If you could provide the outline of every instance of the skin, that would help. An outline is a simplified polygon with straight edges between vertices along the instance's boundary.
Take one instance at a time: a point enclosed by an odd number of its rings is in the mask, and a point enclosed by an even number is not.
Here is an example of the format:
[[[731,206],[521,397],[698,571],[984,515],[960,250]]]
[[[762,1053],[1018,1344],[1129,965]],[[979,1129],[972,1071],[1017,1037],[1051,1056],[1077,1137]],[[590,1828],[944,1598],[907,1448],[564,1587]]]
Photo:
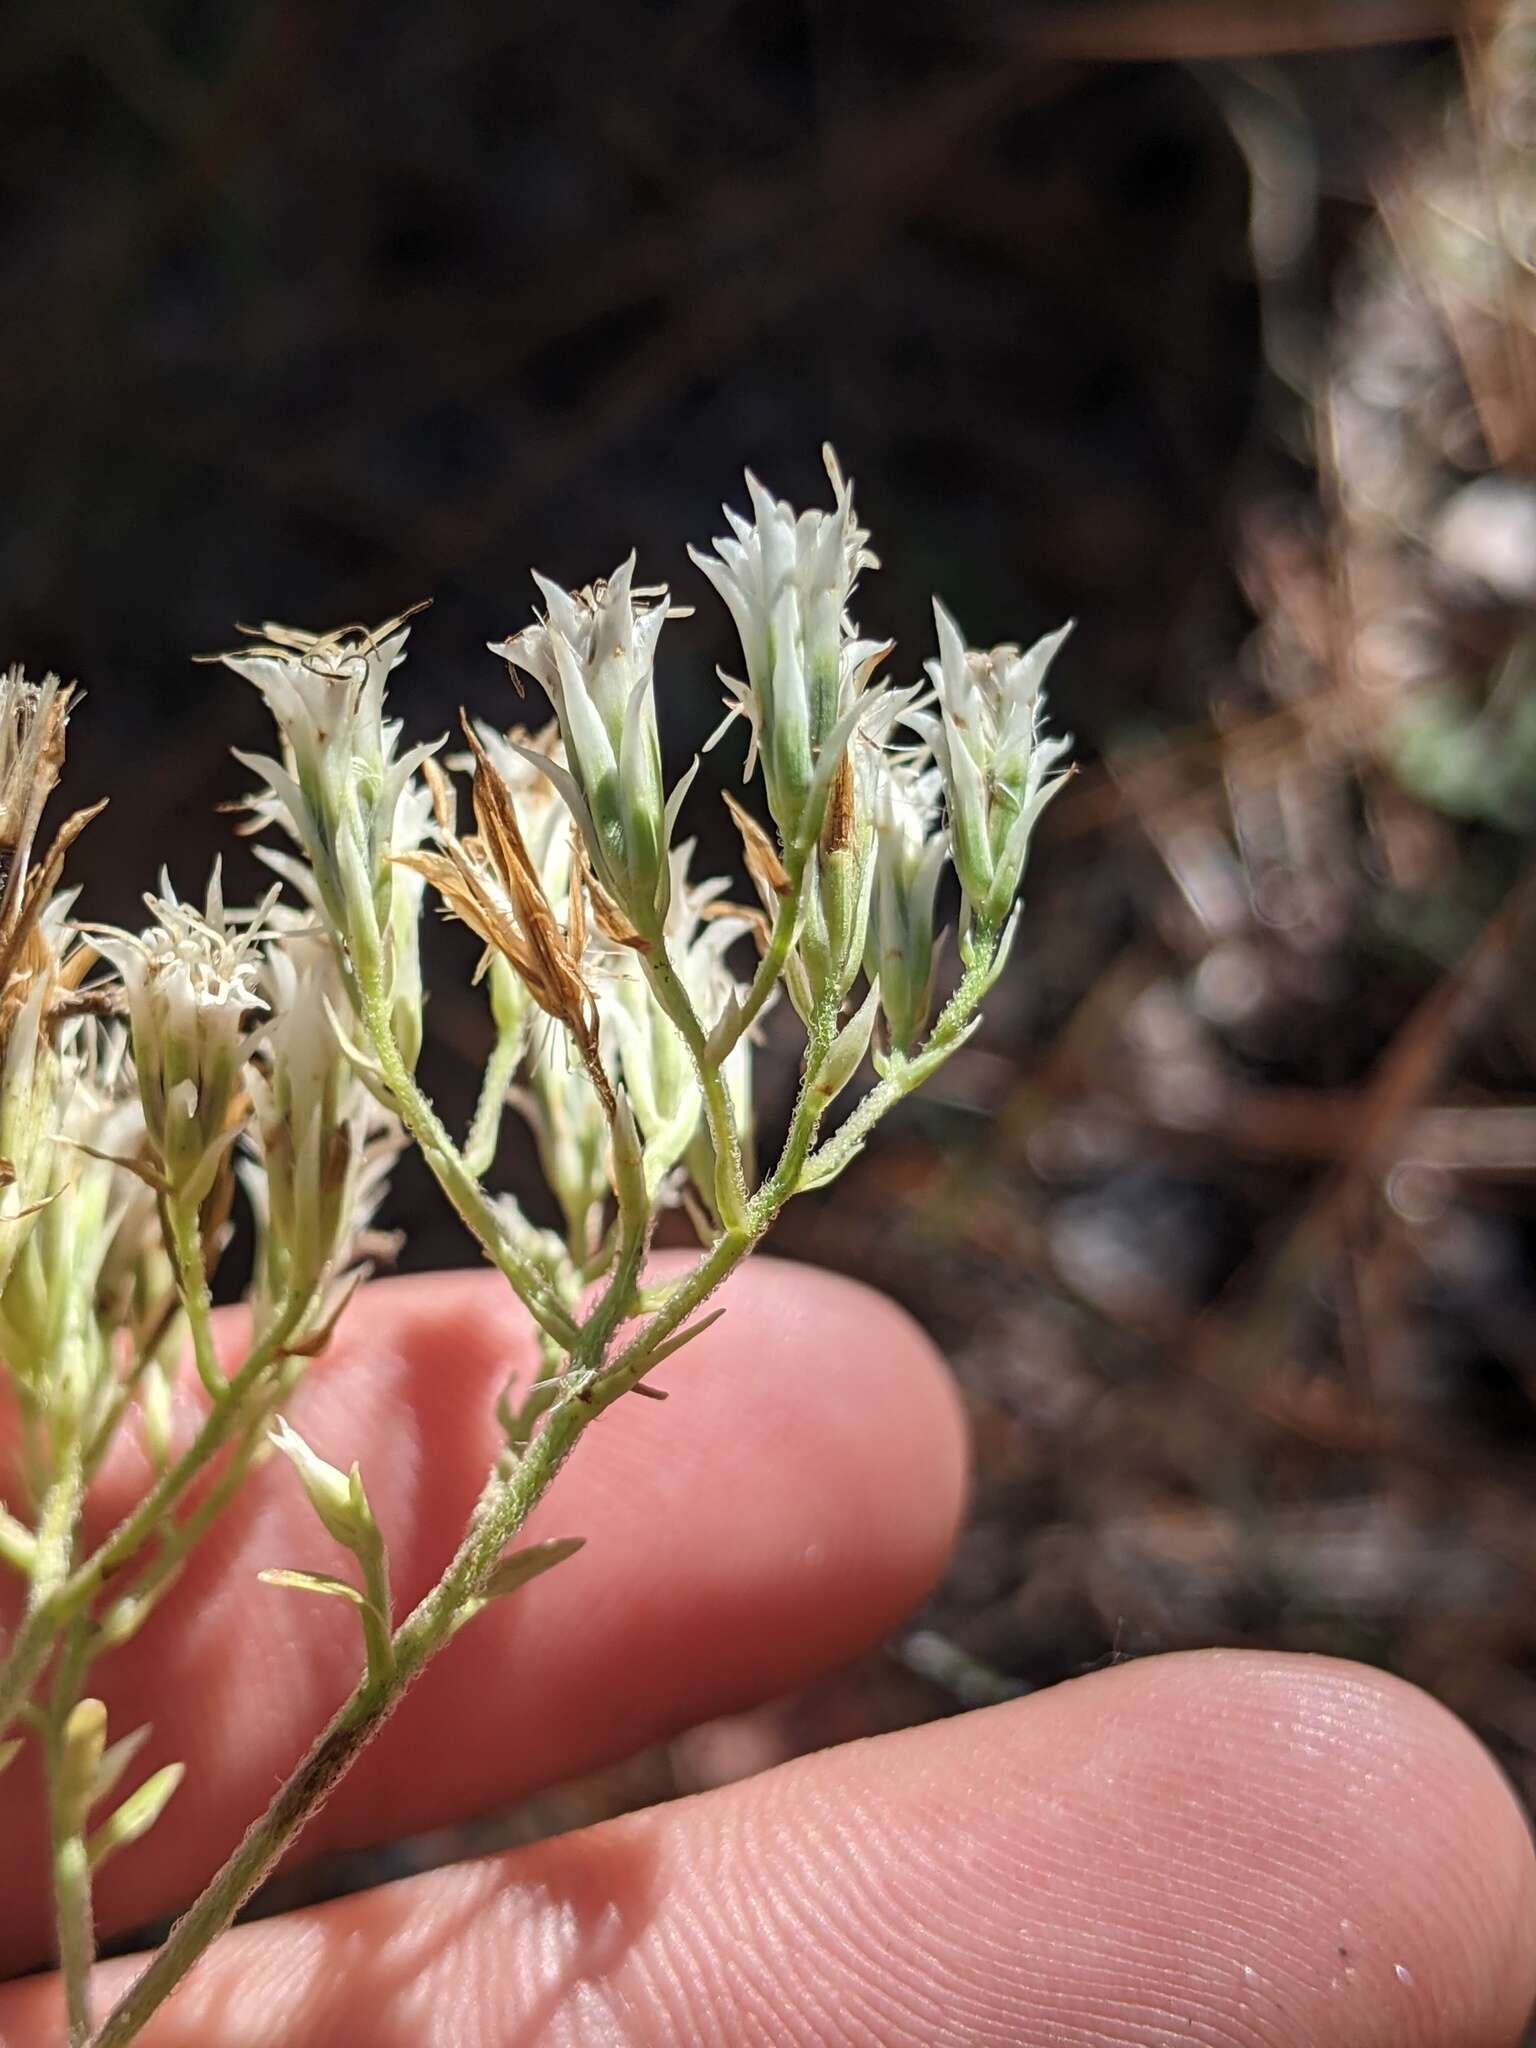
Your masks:
[[[832,1751],[666,1808],[234,1931],[141,2037],[154,2048],[342,2048],[528,2048],[687,2043],[703,2048],[1174,2048],[1492,2048],[1516,2042],[1536,1990],[1536,1862],[1522,1814],[1491,1761],[1453,1716],[1402,1683],[1342,1662],[1219,1652],[1151,1659],[1098,1673],[1014,1704]],[[730,1285],[724,1322],[657,1375],[669,1403],[623,1402],[583,1444],[532,1533],[587,1535],[585,1552],[469,1628],[429,1673],[305,1839],[308,1851],[398,1836],[483,1809],[804,1680],[890,1629],[941,1569],[964,1503],[964,1430],[954,1397],[923,1335],[878,1296],[821,1274],[758,1260]],[[339,1605],[257,1585],[258,1565],[337,1566],[288,1466],[271,1459],[148,1628],[98,1674],[114,1734],[156,1720],[141,1768],[184,1757],[190,1780],[154,1834],[107,1869],[100,1892],[103,1925],[127,1926],[184,1900],[235,1839],[353,1676],[358,1648]],[[360,1461],[406,1603],[435,1577],[491,1454],[493,1391],[529,1350],[526,1329],[493,1276],[456,1275],[376,1284],[290,1407],[321,1455]],[[36,1786],[19,1763],[0,1782],[0,1969],[25,1970],[47,1957]],[[0,2048],[52,2048],[60,2033],[57,1985],[40,1975],[0,1990]],[[144,1476],[128,1456],[108,1471],[93,1511],[108,1523]],[[134,1966],[100,1968],[103,2003]]]

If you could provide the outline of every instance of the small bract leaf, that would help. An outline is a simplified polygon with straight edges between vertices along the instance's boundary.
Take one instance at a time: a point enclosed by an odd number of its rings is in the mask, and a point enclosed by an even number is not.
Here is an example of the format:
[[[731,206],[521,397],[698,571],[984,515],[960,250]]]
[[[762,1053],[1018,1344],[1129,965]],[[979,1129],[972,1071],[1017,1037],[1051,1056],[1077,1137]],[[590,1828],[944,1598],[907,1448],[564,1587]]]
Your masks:
[[[879,1001],[879,981],[871,986],[861,1007],[839,1032],[815,1080],[816,1092],[830,1103],[852,1079],[868,1050]]]
[[[115,1788],[128,1764],[141,1748],[152,1732],[151,1724],[145,1723],[107,1748],[97,1766],[89,1800],[93,1806],[107,1799]]]
[[[572,1556],[584,1546],[585,1537],[548,1540],[529,1546],[502,1559],[492,1572],[484,1588],[483,1597],[488,1600],[508,1595]]]
[[[294,1569],[265,1569],[256,1574],[261,1582],[273,1586],[345,1599],[358,1607],[365,1605],[365,1598],[359,1589],[334,1576]]]
[[[178,1762],[165,1766],[145,1780],[87,1840],[87,1861],[93,1873],[110,1856],[143,1836],[152,1828],[178,1787],[185,1773],[185,1765]]]

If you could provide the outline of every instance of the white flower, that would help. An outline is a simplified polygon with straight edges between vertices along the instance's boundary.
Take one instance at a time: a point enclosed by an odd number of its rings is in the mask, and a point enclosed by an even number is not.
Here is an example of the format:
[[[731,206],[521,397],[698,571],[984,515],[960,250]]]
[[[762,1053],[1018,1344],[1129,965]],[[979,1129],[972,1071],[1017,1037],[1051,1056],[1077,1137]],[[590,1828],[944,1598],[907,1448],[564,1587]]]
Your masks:
[[[321,1458],[283,1417],[279,1416],[268,1434],[269,1442],[292,1463],[310,1504],[329,1535],[354,1553],[376,1538],[376,1529],[355,1462],[346,1475]]]
[[[113,1334],[136,1313],[157,1313],[168,1284],[154,1191],[132,1170],[146,1152],[143,1114],[126,1070],[124,1034],[91,1018],[68,1022],[38,1068],[52,1082],[31,1192],[34,1210],[25,1239],[14,1242],[0,1293],[0,1349],[10,1370],[35,1389],[53,1417],[70,1417],[89,1435],[98,1426],[115,1387]]]
[[[608,1193],[607,1159],[609,1124],[592,1082],[566,1028],[553,1018],[541,1017],[533,1032],[526,1067],[526,1085],[513,1095],[533,1131],[543,1176],[558,1200],[566,1225],[568,1250],[579,1266],[595,1252],[602,1208]]]
[[[873,898],[866,939],[866,970],[871,982],[878,980],[889,1039],[898,1051],[908,1051],[926,1024],[932,996],[935,896],[948,848],[948,835],[937,826],[942,792],[942,775],[924,753],[878,755],[872,797],[875,838]]]
[[[954,859],[969,909],[995,926],[1003,921],[1018,887],[1033,826],[1070,771],[1057,767],[1071,746],[1069,737],[1047,738],[1042,733],[1045,674],[1071,629],[1068,625],[1026,650],[1007,644],[985,652],[968,650],[957,624],[938,600],[934,602],[940,654],[926,664],[939,709],[916,708],[905,717],[929,741],[943,778]]]
[[[255,911],[230,913],[223,904],[220,868],[215,866],[202,912],[176,898],[167,876],[162,876],[163,895],[144,897],[155,921],[139,935],[111,927],[89,927],[98,950],[119,970],[126,995],[134,1059],[147,1130],[165,1183],[188,1205],[199,1206],[210,1190],[230,1141],[229,1110],[248,1048],[247,1021],[264,1004],[258,988],[264,920],[275,899],[276,891]]]
[[[333,947],[323,933],[294,925],[268,945],[260,985],[267,1008],[246,1079],[255,1114],[246,1141],[261,1171],[242,1170],[262,1227],[256,1289],[267,1317],[291,1297],[318,1298],[321,1321],[328,1318],[332,1304],[321,1297],[328,1281],[342,1279],[371,1240],[369,1227],[387,1188],[389,1169],[403,1142],[398,1121],[376,1103],[340,1046],[333,1019],[348,1017],[348,998]]]
[[[665,801],[654,697],[654,664],[657,641],[669,612],[665,587],[639,591],[633,589],[634,554],[607,579],[572,594],[535,573],[547,614],[491,650],[541,683],[555,708],[564,747],[564,762],[526,747],[520,751],[557,786],[580,827],[598,879],[640,932],[650,937],[666,914],[669,877],[666,846],[688,779]]]
[[[58,964],[67,946],[65,924],[74,899],[73,893],[57,896],[45,907],[34,931],[36,971],[19,970],[0,993],[0,1286],[35,1223],[40,1203],[48,1197],[53,1169],[51,1140],[60,1110],[60,1054],[44,1021],[56,988]]]
[[[702,1102],[695,1065],[680,1034],[658,1006],[632,951],[614,947],[593,960],[604,1056],[619,1074],[645,1143],[645,1172],[653,1192],[690,1147],[701,1124]],[[719,900],[729,886],[724,877],[692,884],[687,872],[694,846],[692,840],[673,850],[671,904],[665,935],[667,950],[707,1034],[740,989],[723,956],[751,929],[749,917],[718,914]],[[745,1092],[749,1053],[744,1046],[727,1063],[726,1076],[741,1118],[750,1111]]]
[[[366,633],[352,628],[321,636],[267,622],[259,630],[256,645],[215,657],[258,687],[280,730],[283,758],[243,753],[236,755],[268,784],[249,805],[258,822],[279,822],[298,844],[308,868],[263,848],[264,858],[319,908],[352,973],[380,980],[389,990],[402,1050],[410,1061],[420,1038],[419,989],[414,957],[415,917],[421,894],[418,879],[392,864],[392,856],[421,844],[431,805],[415,774],[441,742],[417,746],[397,756],[400,724],[383,716],[387,679],[404,658],[408,613]]]
[[[62,768],[64,739],[73,690],[50,671],[40,684],[29,683],[18,664],[0,674],[0,931],[8,927],[10,907],[18,902],[26,880],[30,852],[44,806]]]
[[[847,611],[860,570],[879,565],[854,514],[852,490],[828,447],[823,453],[835,500],[833,511],[796,513],[787,503],[773,499],[749,471],[746,478],[754,519],[724,508],[732,533],[714,540],[715,557],[690,547],[690,556],[728,606],[740,637],[747,671],[744,682],[724,675],[732,716],[746,716],[752,728],[747,777],[761,754],[769,806],[786,845],[808,846],[818,833],[832,777],[860,714],[859,699],[891,644],[860,639]]]

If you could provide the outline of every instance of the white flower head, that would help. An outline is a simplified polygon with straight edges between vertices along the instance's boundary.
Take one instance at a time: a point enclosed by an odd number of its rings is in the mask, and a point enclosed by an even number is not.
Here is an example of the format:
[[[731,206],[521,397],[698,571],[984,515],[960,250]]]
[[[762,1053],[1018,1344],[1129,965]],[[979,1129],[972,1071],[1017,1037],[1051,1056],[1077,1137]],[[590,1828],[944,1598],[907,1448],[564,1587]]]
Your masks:
[[[114,1372],[114,1333],[135,1314],[162,1300],[166,1281],[155,1192],[134,1170],[147,1152],[143,1114],[128,1068],[123,1027],[87,1017],[68,1020],[37,1070],[51,1077],[52,1091],[35,1169],[25,1235],[0,1229],[0,1239],[12,1237],[0,1285],[0,1342],[9,1369],[41,1390],[53,1414],[87,1417],[110,1389]]]
[[[325,933],[286,919],[267,945],[259,982],[267,1011],[257,1029],[246,1082],[255,1112],[245,1138],[260,1171],[242,1170],[262,1228],[257,1274],[260,1311],[270,1316],[293,1294],[313,1300],[320,1321],[330,1318],[329,1287],[342,1281],[375,1241],[370,1226],[387,1187],[389,1170],[403,1143],[398,1120],[375,1101],[340,1044],[336,1021],[350,1022],[347,993],[333,945]]]
[[[593,962],[604,1055],[621,1079],[645,1144],[645,1173],[653,1193],[689,1149],[701,1124],[702,1104],[696,1067],[679,1032],[658,1006],[632,950],[615,946]],[[667,951],[707,1033],[740,989],[724,958],[729,948],[752,929],[751,916],[731,914],[719,901],[729,886],[724,877],[694,884],[687,874],[695,843],[688,841],[671,851],[671,904],[665,934]],[[746,1068],[734,1053],[725,1078],[739,1083]],[[743,1096],[739,1106],[743,1116],[749,1105]]]
[[[1021,878],[1032,829],[1046,805],[1063,785],[1069,771],[1059,766],[1070,747],[1070,737],[1048,738],[1042,731],[1045,675],[1071,629],[1070,624],[1026,649],[1004,644],[987,652],[969,650],[952,616],[934,600],[940,654],[926,663],[939,711],[917,707],[904,715],[930,743],[943,779],[955,862],[969,909],[995,925],[1005,919]]]
[[[579,1264],[595,1251],[602,1209],[608,1193],[607,1155],[609,1138],[609,1121],[569,1031],[554,1018],[541,1017],[532,1032],[525,1070],[526,1082],[513,1096],[533,1132],[543,1176],[559,1202],[566,1226],[568,1248]]]
[[[276,898],[276,889],[255,911],[231,912],[224,906],[220,867],[215,865],[202,911],[178,899],[164,874],[161,895],[144,897],[154,921],[138,935],[113,927],[89,927],[97,950],[117,968],[123,983],[146,1128],[163,1178],[188,1204],[200,1204],[210,1190],[230,1141],[229,1112],[248,1048],[247,1020],[265,1006],[258,985],[265,920]]]
[[[545,615],[491,650],[540,682],[555,708],[565,758],[524,746],[519,751],[558,788],[579,826],[598,880],[640,932],[650,935],[666,915],[669,880],[667,845],[687,778],[668,803],[664,793],[654,691],[654,664],[658,638],[670,611],[665,586],[641,590],[633,586],[634,554],[606,580],[570,593],[536,572],[534,579],[546,603]]]
[[[289,1460],[317,1517],[334,1540],[355,1552],[377,1533],[356,1463],[346,1474],[320,1457],[281,1415],[268,1433],[268,1441]]]
[[[891,644],[859,638],[848,609],[861,570],[879,565],[855,516],[852,489],[829,446],[822,451],[834,494],[834,510],[801,512],[772,497],[749,471],[746,478],[753,520],[724,507],[732,533],[714,540],[714,556],[690,547],[690,556],[726,603],[740,636],[747,674],[744,681],[724,675],[731,717],[745,716],[752,729],[747,776],[761,754],[769,806],[786,845],[810,843],[818,833],[833,775],[860,715],[860,697]]]
[[[253,636],[255,645],[215,657],[258,687],[279,729],[283,757],[237,753],[267,784],[249,804],[257,823],[278,822],[298,845],[306,865],[263,851],[270,864],[318,907],[351,970],[386,980],[393,999],[420,995],[414,978],[414,911],[420,904],[417,880],[393,864],[392,855],[420,844],[431,808],[416,772],[441,741],[398,752],[400,724],[383,716],[388,675],[404,660],[409,612],[370,631],[352,627],[321,635],[266,622]]]
[[[65,733],[74,687],[62,685],[58,676],[50,671],[39,684],[29,682],[19,664],[0,673],[0,930],[8,924],[10,907],[18,901],[26,881],[30,853],[42,812],[62,768]]]
[[[948,835],[938,826],[943,784],[940,772],[925,750],[876,754],[872,798],[875,839],[873,895],[866,939],[865,969],[872,983],[878,980],[889,1039],[898,1051],[908,1051],[924,1029],[931,1004],[935,943],[934,918],[937,886],[949,848]]]

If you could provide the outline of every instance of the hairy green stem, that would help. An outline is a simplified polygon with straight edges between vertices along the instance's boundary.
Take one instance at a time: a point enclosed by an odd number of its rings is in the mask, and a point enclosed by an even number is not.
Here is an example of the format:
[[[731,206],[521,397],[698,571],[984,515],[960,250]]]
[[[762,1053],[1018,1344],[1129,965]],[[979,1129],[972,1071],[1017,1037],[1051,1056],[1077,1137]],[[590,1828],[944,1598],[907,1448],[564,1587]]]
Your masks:
[[[791,850],[785,859],[789,885],[779,904],[769,940],[747,992],[730,1019],[729,1029],[711,1034],[711,1052],[720,1063],[755,1022],[779,982],[799,923],[808,849]]]
[[[492,1166],[507,1095],[516,1072],[521,1053],[519,1035],[499,1032],[483,1076],[481,1089],[462,1155],[466,1171],[476,1178],[484,1175]]]
[[[818,1160],[827,1158],[855,1125],[849,1156],[880,1113],[956,1048],[994,968],[995,932],[975,932],[971,964],[921,1054],[892,1065],[887,1077],[821,1153],[812,1151],[825,1105],[816,1077],[835,1035],[836,1021],[829,1013],[812,1021],[802,1085],[781,1159],[770,1178],[748,1199],[743,1189],[737,1216],[614,1358],[603,1356],[633,1298],[648,1239],[648,1224],[626,1219],[616,1261],[603,1295],[570,1345],[570,1391],[552,1407],[522,1457],[482,1497],[448,1570],[392,1635],[392,1668],[365,1674],[291,1777],[103,2024],[92,2048],[125,2048],[260,1884],[363,1749],[379,1732],[420,1670],[451,1636],[510,1542],[517,1536],[591,1421],[642,1380],[659,1353],[751,1250]],[[658,1000],[689,1043],[705,1081],[711,1072],[698,1019],[662,948],[645,966]],[[740,1175],[740,1154],[727,1101],[721,1127]]]
[[[364,1025],[387,1090],[399,1114],[452,1205],[489,1258],[543,1328],[567,1349],[577,1341],[578,1328],[544,1276],[513,1249],[500,1217],[402,1057],[395,1039],[387,993],[378,981],[363,981],[359,991]]]
[[[162,1198],[161,1209],[166,1241],[172,1254],[177,1287],[188,1320],[198,1376],[211,1399],[216,1401],[223,1395],[225,1383],[220,1367],[212,1329],[212,1302],[197,1212],[171,1191]]]
[[[58,1603],[64,1614],[76,1613],[100,1588],[110,1574],[121,1567],[164,1520],[215,1453],[240,1429],[246,1398],[282,1353],[310,1305],[312,1297],[300,1296],[286,1305],[233,1376],[226,1380],[220,1374],[216,1399],[189,1446],[58,1592]]]
[[[476,1514],[444,1576],[393,1634],[393,1668],[380,1683],[366,1673],[309,1753],[102,2025],[92,2048],[125,2048],[235,1915],[358,1756],[379,1732],[420,1670],[453,1634],[469,1602],[523,1526],[589,1424],[642,1377],[653,1355],[742,1259],[771,1220],[772,1205],[763,1205],[748,1230],[725,1233],[610,1366],[587,1378],[599,1362],[593,1351],[620,1322],[644,1248],[644,1232],[632,1233],[601,1300],[578,1338],[573,1357],[575,1390],[554,1406],[526,1453]]]
[[[727,1229],[739,1228],[745,1220],[747,1205],[744,1158],[728,1089],[721,1068],[689,994],[668,957],[664,942],[658,935],[649,952],[639,955],[647,981],[661,1010],[681,1036],[695,1064],[704,1103],[705,1116],[717,1164],[715,1197],[721,1220]]]
[[[96,1956],[91,1872],[84,1830],[89,1796],[79,1782],[80,1770],[68,1753],[66,1734],[69,1717],[78,1700],[87,1657],[83,1628],[75,1629],[62,1657],[47,1701],[43,1748],[48,1801],[56,1950],[64,1993],[68,2048],[87,2048],[92,2030],[90,1979]]]
[[[59,1468],[43,1499],[37,1523],[27,1604],[0,1671],[0,1737],[4,1736],[27,1701],[51,1651],[59,1627],[54,1612],[54,1600],[69,1571],[83,1491],[83,1471],[79,1441],[72,1437],[64,1448]]]
[[[95,1954],[91,1881],[85,1840],[80,1830],[64,1831],[54,1810],[51,1828],[51,1859],[57,1955],[64,1991],[68,2048],[88,2048],[92,2030],[90,1980]]]
[[[882,1078],[833,1135],[808,1160],[807,1180],[815,1186],[834,1179],[854,1159],[873,1127],[895,1103],[924,1083],[959,1047],[998,968],[996,926],[977,923],[971,933],[971,961],[922,1048],[914,1055],[891,1054]]]

